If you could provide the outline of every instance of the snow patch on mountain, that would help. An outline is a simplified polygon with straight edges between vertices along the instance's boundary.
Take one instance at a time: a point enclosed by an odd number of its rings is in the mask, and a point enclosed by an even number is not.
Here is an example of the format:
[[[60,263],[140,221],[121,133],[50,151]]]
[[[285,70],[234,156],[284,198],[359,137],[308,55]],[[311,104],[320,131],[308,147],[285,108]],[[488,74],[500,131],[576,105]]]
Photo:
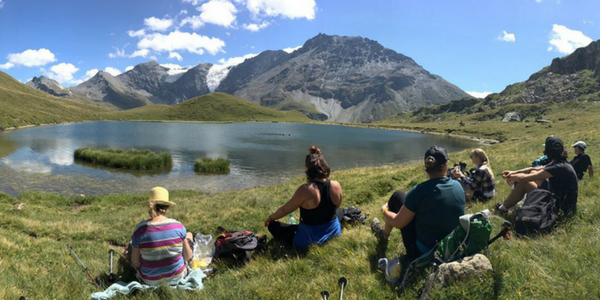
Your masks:
[[[214,92],[219,85],[222,80],[226,77],[231,69],[236,66],[242,63],[247,59],[253,58],[259,54],[248,54],[241,57],[235,57],[227,59],[228,60],[223,59],[219,60],[219,64],[214,64],[209,70],[207,76],[207,85],[211,93]]]
[[[161,66],[167,68],[167,72],[168,76],[164,79],[165,81],[170,83],[174,82],[178,79],[185,73],[189,70],[189,68],[180,66],[181,65],[173,64],[161,64]]]

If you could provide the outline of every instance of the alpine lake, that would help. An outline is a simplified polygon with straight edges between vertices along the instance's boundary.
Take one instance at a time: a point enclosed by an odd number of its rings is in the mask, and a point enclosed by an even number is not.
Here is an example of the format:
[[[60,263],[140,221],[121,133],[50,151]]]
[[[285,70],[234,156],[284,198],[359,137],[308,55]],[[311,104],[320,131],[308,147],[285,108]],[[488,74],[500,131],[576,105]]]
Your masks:
[[[476,141],[448,136],[346,126],[297,123],[180,123],[103,121],[45,126],[2,132],[0,136],[0,191],[15,196],[27,191],[39,191],[73,195],[89,195],[123,193],[145,193],[155,186],[163,186],[171,190],[192,190],[208,192],[250,188],[255,186],[276,184],[303,175],[305,157],[311,144],[320,147],[332,170],[400,163],[422,159],[424,151],[432,145],[439,145],[452,152],[478,146]],[[154,151],[169,152],[173,158],[172,169],[155,172],[141,171],[126,171],[99,167],[74,160],[73,153],[79,147],[127,149],[148,149]],[[193,169],[194,162],[198,157],[227,158],[231,163],[231,173],[224,175],[207,175],[195,173]]]

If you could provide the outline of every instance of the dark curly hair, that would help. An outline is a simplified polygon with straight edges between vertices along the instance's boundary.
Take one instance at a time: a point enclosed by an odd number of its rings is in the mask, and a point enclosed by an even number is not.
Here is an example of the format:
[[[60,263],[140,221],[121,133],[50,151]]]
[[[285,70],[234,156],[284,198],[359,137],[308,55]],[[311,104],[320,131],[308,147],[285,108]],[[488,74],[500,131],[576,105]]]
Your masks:
[[[305,172],[308,183],[316,179],[327,179],[330,174],[330,168],[319,148],[313,145],[309,149],[309,153],[305,159],[305,166],[306,170]]]

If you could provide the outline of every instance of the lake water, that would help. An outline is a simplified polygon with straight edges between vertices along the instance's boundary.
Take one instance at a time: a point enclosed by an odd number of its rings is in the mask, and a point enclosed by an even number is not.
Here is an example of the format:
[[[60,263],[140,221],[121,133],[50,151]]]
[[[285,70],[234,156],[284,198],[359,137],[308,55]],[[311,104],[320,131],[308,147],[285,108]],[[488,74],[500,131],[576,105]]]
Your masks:
[[[222,124],[188,123],[110,122],[89,122],[38,127],[8,132],[0,133],[0,191],[12,195],[33,190],[73,195],[84,194],[129,193],[146,192],[153,186],[160,185],[170,189],[180,189],[212,192],[225,190],[240,189],[283,182],[291,178],[303,175],[304,159],[309,147],[314,144],[321,148],[332,170],[405,162],[420,159],[427,148],[436,143],[451,152],[476,146],[474,141],[444,136],[342,126],[292,123],[228,123]],[[170,171],[159,174],[152,174],[104,169],[78,163],[73,158],[73,152],[79,147],[128,149],[133,148],[168,152],[172,154],[174,165]],[[197,157],[228,158],[231,162],[231,173],[226,175],[198,175],[193,170],[193,164]]]

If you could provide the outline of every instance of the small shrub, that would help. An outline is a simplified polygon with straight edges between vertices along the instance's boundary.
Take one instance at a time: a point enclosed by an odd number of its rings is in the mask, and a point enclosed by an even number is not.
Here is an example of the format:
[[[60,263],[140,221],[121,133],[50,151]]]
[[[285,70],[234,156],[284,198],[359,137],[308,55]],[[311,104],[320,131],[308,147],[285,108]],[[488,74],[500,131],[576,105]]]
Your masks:
[[[74,152],[74,158],[78,160],[84,161],[92,164],[121,169],[140,170],[153,170],[165,168],[172,166],[172,157],[169,153],[163,152],[153,152],[149,150],[141,150],[131,149],[126,151],[115,149],[102,149],[80,148]]]
[[[203,173],[209,173],[226,174],[230,172],[230,160],[223,158],[214,159],[206,158],[198,158],[195,162],[194,169],[196,172]]]

